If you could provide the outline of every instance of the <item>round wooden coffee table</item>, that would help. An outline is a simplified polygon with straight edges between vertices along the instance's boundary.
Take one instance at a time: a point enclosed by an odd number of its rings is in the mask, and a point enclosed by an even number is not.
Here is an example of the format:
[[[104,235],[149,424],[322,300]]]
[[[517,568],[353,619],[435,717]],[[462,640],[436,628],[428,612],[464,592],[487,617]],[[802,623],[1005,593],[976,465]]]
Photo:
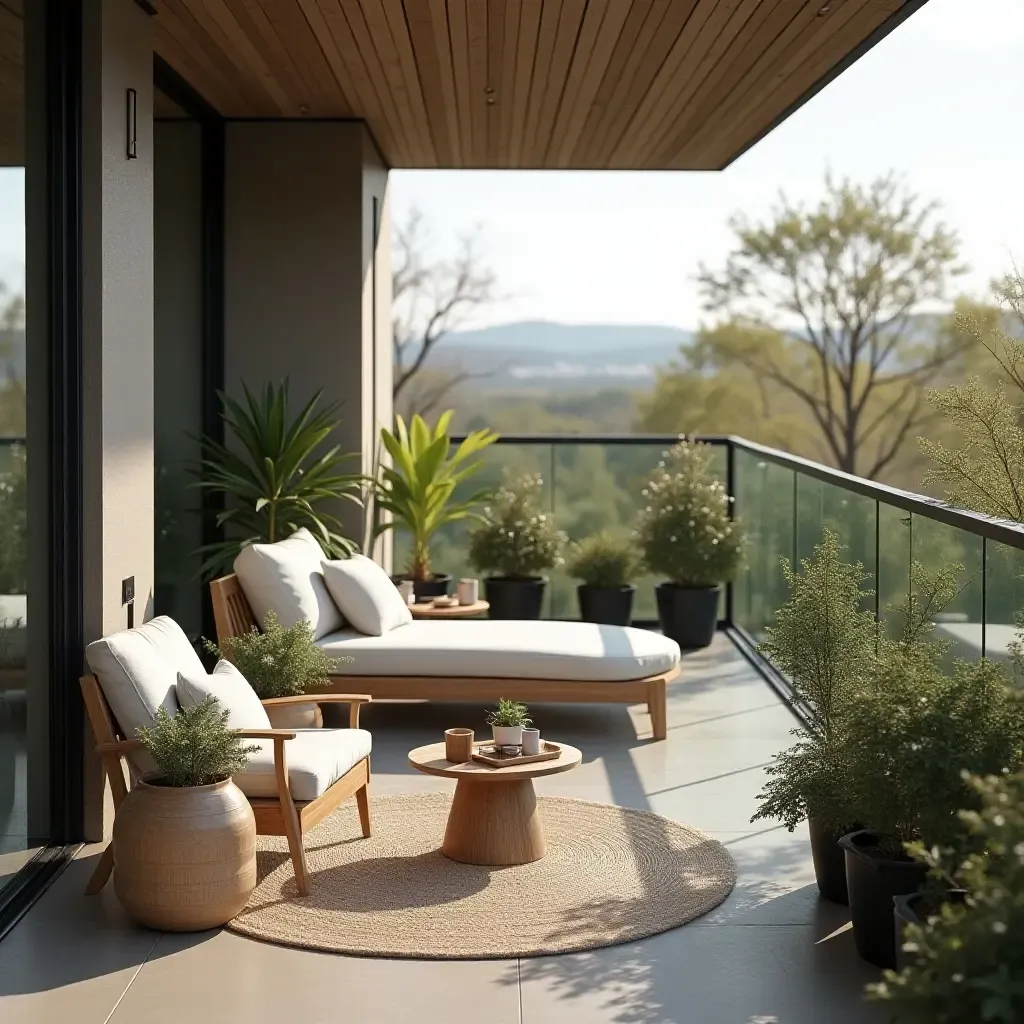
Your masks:
[[[474,761],[455,763],[446,760],[444,741],[414,749],[408,755],[409,763],[420,772],[455,779],[457,783],[441,850],[451,860],[478,865],[504,866],[528,863],[542,858],[545,853],[545,840],[532,779],[568,771],[581,764],[582,754],[577,748],[561,743],[562,753],[557,759],[497,768]]]
[[[471,605],[456,605],[436,607],[430,602],[415,603],[409,606],[410,610],[414,619],[460,619],[473,618],[486,613],[489,609],[489,603],[483,600],[479,600]]]

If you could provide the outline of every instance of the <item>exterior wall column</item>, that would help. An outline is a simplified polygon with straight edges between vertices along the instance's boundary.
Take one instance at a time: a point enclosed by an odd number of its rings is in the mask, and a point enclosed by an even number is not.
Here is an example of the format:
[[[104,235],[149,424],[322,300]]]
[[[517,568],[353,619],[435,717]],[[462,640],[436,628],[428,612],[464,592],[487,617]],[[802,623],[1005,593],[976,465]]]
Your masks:
[[[371,472],[379,426],[392,424],[391,288],[387,199],[388,169],[362,122],[316,121],[229,122],[225,140],[225,385],[228,394],[240,396],[243,382],[252,390],[288,377],[293,412],[320,390],[324,401],[340,404],[337,442],[344,451],[359,454],[351,463],[351,472]],[[352,539],[362,543],[365,522],[361,510],[345,501],[338,510]],[[382,544],[377,556],[387,559]]]
[[[83,118],[82,122],[83,314],[84,598],[86,643],[127,625],[127,611],[122,605],[122,579],[135,577],[134,621],[139,624],[151,615],[153,595],[154,496],[153,415],[153,137],[152,126],[153,20],[134,0],[97,0],[83,5]],[[92,738],[87,732],[84,779],[86,839],[99,840],[109,829],[112,817],[98,761],[91,752]],[[136,92],[137,156],[127,158],[127,89]]]

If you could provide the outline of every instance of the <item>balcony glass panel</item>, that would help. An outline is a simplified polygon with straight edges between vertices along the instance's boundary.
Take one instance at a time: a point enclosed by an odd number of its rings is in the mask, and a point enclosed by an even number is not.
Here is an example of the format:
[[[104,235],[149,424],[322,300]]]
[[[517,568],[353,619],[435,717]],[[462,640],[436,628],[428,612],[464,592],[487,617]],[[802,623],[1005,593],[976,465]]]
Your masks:
[[[877,599],[879,616],[887,632],[893,636],[897,635],[902,620],[895,610],[906,601],[909,589],[911,546],[910,514],[901,509],[881,502],[878,508],[878,528],[879,546],[877,564]]]
[[[1015,639],[1018,631],[1017,616],[1024,608],[1024,551],[993,541],[988,541],[986,545],[985,610],[984,648],[987,658],[1002,662],[1008,662],[1010,657],[1010,645]]]

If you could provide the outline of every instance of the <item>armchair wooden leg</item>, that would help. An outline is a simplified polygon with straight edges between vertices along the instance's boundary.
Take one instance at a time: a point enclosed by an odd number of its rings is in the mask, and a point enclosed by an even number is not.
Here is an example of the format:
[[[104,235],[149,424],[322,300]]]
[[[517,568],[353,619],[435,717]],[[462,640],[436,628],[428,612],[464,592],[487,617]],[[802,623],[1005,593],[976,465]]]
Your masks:
[[[359,816],[362,834],[365,839],[371,836],[372,823],[369,803],[368,782],[358,789],[355,793]]]
[[[652,680],[649,684],[648,707],[651,720],[653,740],[665,740],[667,736],[667,684],[664,678]]]
[[[275,771],[283,821],[299,894],[304,897],[309,894],[309,880],[303,845],[301,821],[290,791],[284,740],[275,736],[274,743]]]
[[[102,853],[99,861],[85,889],[85,895],[96,895],[104,888],[111,874],[114,865],[112,843],[108,843]]]

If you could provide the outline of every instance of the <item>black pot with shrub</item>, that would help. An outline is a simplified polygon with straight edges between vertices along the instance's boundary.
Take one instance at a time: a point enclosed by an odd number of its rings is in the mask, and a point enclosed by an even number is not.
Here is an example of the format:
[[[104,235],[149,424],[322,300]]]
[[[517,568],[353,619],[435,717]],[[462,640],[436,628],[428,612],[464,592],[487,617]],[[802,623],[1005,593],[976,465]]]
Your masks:
[[[601,532],[573,545],[567,563],[568,575],[581,581],[577,588],[581,620],[589,622],[625,626],[631,623],[633,603],[636,587],[630,582],[637,570],[638,558],[634,547],[627,538],[620,538],[609,532]]]
[[[712,449],[706,444],[682,440],[669,451],[642,492],[645,504],[637,523],[638,543],[646,568],[665,579],[655,588],[661,631],[685,649],[708,647],[714,638],[722,585],[732,579],[742,563],[743,534],[740,524],[730,517],[731,499],[724,486],[712,473]]]
[[[552,514],[543,510],[541,503],[543,480],[539,475],[528,475],[501,488],[490,506],[484,509],[483,522],[470,536],[469,561],[478,571],[486,573],[484,581],[485,598],[490,604],[489,617],[493,619],[540,619],[547,579],[546,571],[561,563],[561,551],[565,541],[564,535],[556,529]]]

